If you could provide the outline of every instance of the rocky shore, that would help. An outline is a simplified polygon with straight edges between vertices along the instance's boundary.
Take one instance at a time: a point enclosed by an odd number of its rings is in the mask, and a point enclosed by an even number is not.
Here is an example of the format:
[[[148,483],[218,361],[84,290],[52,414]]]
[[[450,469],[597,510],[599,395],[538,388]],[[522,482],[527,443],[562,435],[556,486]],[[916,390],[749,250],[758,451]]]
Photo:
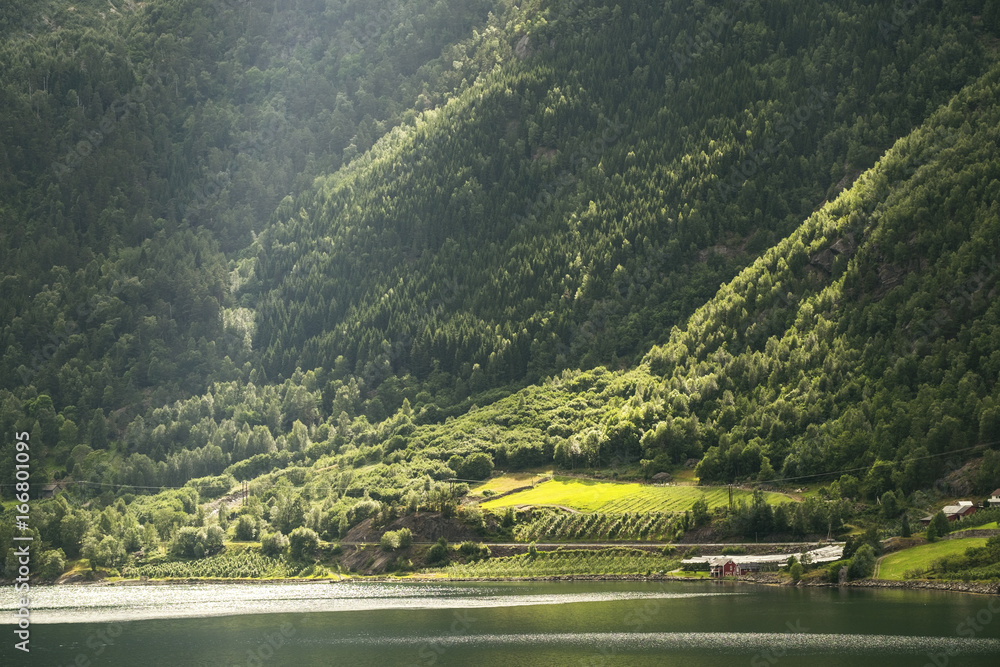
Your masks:
[[[846,587],[895,589],[932,590],[939,590],[994,595],[1000,595],[1000,582],[979,582],[945,581],[911,580],[898,581],[867,579],[844,583]]]

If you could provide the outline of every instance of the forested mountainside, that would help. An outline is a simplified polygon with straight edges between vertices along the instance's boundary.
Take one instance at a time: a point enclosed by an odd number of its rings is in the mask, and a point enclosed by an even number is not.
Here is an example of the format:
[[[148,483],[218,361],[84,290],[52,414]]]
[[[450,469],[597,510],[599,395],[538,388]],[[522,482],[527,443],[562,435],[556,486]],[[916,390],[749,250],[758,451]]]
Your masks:
[[[189,489],[138,502],[136,493],[193,482],[195,490],[256,478],[305,488],[280,500],[332,538],[379,506],[443,505],[452,491],[439,480],[539,465],[617,467],[649,475],[694,457],[702,480],[778,482],[817,475],[858,477],[861,494],[918,491],[971,460],[966,478],[989,483],[1000,432],[996,288],[998,199],[996,48],[1000,19],[995,3],[729,2],[399,2],[377,7],[361,2],[249,0],[70,3],[51,0],[1,15],[3,137],[0,429],[32,432],[35,482],[70,477],[78,498],[128,496],[164,539],[194,511]],[[13,443],[4,444],[0,472],[10,478]]]
[[[4,9],[0,95],[4,136],[0,162],[0,212],[4,221],[0,257],[3,267],[2,387],[23,399],[44,393],[85,434],[98,409],[113,433],[143,409],[204,390],[213,379],[236,377],[245,360],[241,336],[231,335],[220,313],[231,306],[229,263],[264,227],[282,197],[308,187],[316,175],[333,171],[396,125],[414,117],[416,105],[440,105],[467,75],[452,66],[471,30],[487,21],[492,2],[329,3],[256,0],[51,1]]]
[[[924,7],[894,30],[881,4],[821,2],[807,9],[790,3],[654,3],[636,2],[546,4],[502,41],[517,46],[470,89],[385,139],[361,162],[318,181],[314,190],[285,200],[241,264],[249,278],[238,293],[256,310],[256,342],[267,373],[288,376],[296,367],[337,369],[334,381],[355,381],[377,394],[364,408],[369,418],[380,419],[399,407],[398,385],[427,390],[440,408],[476,392],[522,380],[533,382],[565,368],[631,365],[737,272],[831,198],[985,66],[981,21],[957,17],[958,6]],[[390,377],[394,386],[380,393],[379,386]]]
[[[484,451],[498,468],[518,470],[547,464],[626,471],[638,463],[646,477],[697,457],[701,480],[803,484],[826,478],[847,497],[878,497],[891,490],[908,497],[954,472],[940,491],[989,493],[1000,473],[1000,392],[1000,315],[997,298],[1000,167],[995,148],[1000,120],[1000,67],[995,66],[885,153],[875,166],[727,284],[630,371],[567,371],[440,424],[412,411],[407,401],[395,417],[372,427],[362,418],[350,423],[345,412],[325,442],[308,444],[303,456],[292,451],[256,456],[228,470],[238,476],[253,477],[278,460],[303,462],[307,468],[298,473],[319,487],[331,485],[349,498],[367,495],[391,505],[423,490],[422,474],[441,479],[454,474],[468,476]]]

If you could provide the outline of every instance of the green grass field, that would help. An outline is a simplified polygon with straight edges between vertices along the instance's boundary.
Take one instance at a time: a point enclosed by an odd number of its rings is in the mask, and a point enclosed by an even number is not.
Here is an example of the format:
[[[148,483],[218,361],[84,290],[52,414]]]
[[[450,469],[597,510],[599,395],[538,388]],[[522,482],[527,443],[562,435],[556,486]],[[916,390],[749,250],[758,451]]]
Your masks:
[[[945,556],[961,554],[970,547],[980,547],[986,544],[987,538],[965,538],[967,539],[947,540],[922,545],[887,555],[883,558],[879,567],[878,579],[895,580],[903,580],[906,572],[912,570],[923,570],[929,567],[933,561]]]
[[[495,494],[505,493],[514,489],[535,484],[552,475],[551,471],[547,472],[530,472],[508,473],[488,480],[482,484],[476,486],[469,491],[470,495],[477,495],[482,496],[485,491],[491,491]]]
[[[663,487],[650,486],[634,483],[617,483],[559,477],[530,489],[481,504],[483,509],[496,509],[511,506],[529,505],[534,506],[558,505],[586,512],[601,512],[618,514],[628,512],[682,512],[691,508],[694,502],[704,496],[710,508],[728,505],[728,488],[722,487],[667,486]],[[773,504],[792,500],[783,494],[766,493],[768,502]],[[750,501],[752,495],[749,491],[733,490],[734,501]]]

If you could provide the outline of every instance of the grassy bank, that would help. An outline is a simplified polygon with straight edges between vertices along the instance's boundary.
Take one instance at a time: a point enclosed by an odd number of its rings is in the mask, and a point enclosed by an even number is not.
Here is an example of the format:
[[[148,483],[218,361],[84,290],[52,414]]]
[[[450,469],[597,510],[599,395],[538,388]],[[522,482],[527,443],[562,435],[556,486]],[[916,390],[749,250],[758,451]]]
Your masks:
[[[907,549],[885,556],[880,563],[878,578],[880,579],[900,581],[906,579],[906,572],[926,571],[935,560],[945,557],[963,554],[969,547],[980,547],[986,544],[986,538],[968,538],[953,540],[944,540]]]

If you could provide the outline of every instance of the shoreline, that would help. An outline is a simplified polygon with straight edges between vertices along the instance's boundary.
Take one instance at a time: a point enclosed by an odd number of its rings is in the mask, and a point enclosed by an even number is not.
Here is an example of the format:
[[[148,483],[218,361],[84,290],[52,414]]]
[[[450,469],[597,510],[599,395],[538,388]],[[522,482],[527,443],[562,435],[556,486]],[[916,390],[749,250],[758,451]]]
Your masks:
[[[1000,581],[965,582],[958,580],[953,581],[943,580],[925,580],[921,579],[903,580],[862,579],[836,584],[824,581],[808,581],[804,579],[795,584],[785,580],[781,580],[773,575],[751,575],[737,580],[746,581],[763,585],[794,587],[840,588],[860,588],[922,590],[935,590],[948,592],[967,593],[982,595],[1000,595]]]
[[[587,574],[545,575],[518,577],[442,577],[425,574],[414,574],[406,576],[381,575],[365,576],[345,576],[338,578],[282,578],[278,579],[218,578],[199,579],[195,578],[161,579],[150,580],[130,579],[110,581],[78,581],[62,583],[38,584],[45,587],[70,586],[160,586],[176,584],[190,585],[243,584],[257,585],[268,584],[300,584],[317,583],[324,584],[380,582],[406,583],[479,582],[559,582],[582,581],[710,583],[736,583],[788,587],[905,589],[912,590],[932,590],[980,595],[1000,595],[1000,581],[969,582],[957,581],[911,580],[899,581],[893,580],[865,579],[836,584],[827,582],[803,580],[796,584],[772,575],[754,575],[736,578],[715,579],[704,577],[687,577],[667,574],[655,575]]]

